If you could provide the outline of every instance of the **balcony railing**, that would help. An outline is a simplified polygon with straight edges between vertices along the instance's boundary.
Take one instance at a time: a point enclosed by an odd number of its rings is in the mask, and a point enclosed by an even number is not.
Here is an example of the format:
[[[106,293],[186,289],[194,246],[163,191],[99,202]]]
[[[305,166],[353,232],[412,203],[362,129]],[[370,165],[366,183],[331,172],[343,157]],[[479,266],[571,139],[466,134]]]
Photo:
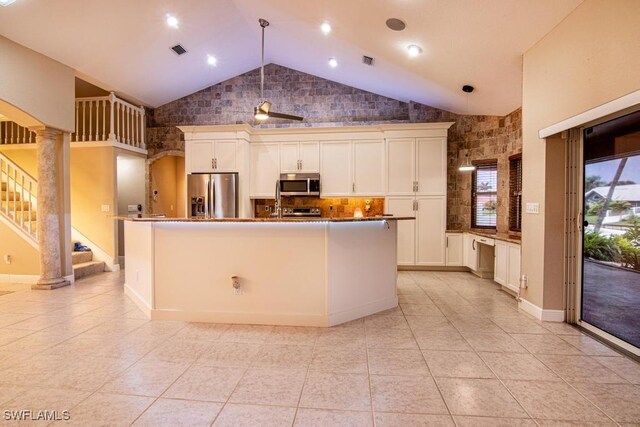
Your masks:
[[[76,98],[76,130],[71,136],[71,142],[85,142],[106,141],[117,142],[145,150],[145,113],[144,108],[136,106],[118,98],[112,92],[109,96],[80,98]]]
[[[26,128],[21,126],[14,122],[10,121],[0,121],[0,145],[19,144],[26,144],[35,143],[35,133]]]

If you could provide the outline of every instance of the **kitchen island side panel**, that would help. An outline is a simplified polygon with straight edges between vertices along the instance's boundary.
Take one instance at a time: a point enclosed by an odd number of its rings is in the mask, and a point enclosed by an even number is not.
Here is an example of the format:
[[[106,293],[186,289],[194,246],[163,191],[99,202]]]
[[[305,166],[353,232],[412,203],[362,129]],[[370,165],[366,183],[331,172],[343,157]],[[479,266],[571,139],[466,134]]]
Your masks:
[[[254,324],[281,324],[319,326],[327,326],[326,299],[326,262],[325,255],[326,223],[235,223],[154,223],[156,310],[153,317],[157,318]],[[236,294],[232,285],[232,276],[238,276],[241,294]]]
[[[136,223],[125,220],[125,251],[126,255],[125,282],[124,288],[126,295],[130,297],[143,312],[149,316],[154,307],[154,264],[153,223]]]
[[[328,275],[328,305],[330,326],[373,314],[398,306],[396,287],[397,279],[397,221],[380,220],[363,223],[330,223],[328,227],[327,267]]]

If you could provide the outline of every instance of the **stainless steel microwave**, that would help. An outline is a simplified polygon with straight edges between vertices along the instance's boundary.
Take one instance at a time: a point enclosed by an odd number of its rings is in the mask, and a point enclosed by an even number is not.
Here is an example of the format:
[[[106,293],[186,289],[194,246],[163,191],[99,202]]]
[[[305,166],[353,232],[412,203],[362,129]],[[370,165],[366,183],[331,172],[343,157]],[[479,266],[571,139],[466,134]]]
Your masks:
[[[320,196],[320,174],[316,173],[291,173],[289,174],[280,174],[280,178],[278,182],[281,197],[282,196]]]

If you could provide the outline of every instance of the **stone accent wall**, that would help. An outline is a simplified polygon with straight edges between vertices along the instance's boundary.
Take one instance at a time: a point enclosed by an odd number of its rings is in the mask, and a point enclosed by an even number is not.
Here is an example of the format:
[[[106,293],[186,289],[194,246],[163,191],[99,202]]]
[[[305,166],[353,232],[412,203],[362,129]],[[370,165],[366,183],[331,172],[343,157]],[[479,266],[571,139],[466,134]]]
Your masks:
[[[273,120],[261,124],[253,120],[253,110],[259,99],[260,69],[253,70],[149,111],[147,117],[147,146],[150,158],[166,151],[184,151],[184,138],[177,125],[214,125],[247,123],[255,127],[312,127],[455,121],[449,131],[448,158],[447,229],[462,229],[470,227],[471,175],[456,170],[468,149],[472,160],[499,158],[498,232],[508,230],[508,156],[521,152],[521,113],[519,109],[505,117],[461,115],[414,102],[404,102],[385,97],[274,64],[265,66],[265,98],[272,102],[274,111],[303,115],[304,122]]]

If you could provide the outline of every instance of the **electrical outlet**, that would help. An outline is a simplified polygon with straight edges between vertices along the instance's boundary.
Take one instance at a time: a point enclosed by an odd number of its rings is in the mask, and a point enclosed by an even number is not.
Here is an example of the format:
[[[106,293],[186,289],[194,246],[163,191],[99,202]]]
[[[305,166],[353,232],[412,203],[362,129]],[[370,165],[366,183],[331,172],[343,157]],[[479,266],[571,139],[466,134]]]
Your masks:
[[[12,260],[11,255],[7,254],[5,255],[4,256],[4,260],[5,264],[11,264]]]
[[[101,206],[101,212],[107,213],[110,212],[110,205],[106,204],[102,205]]]
[[[526,289],[527,287],[528,289],[528,277],[526,274],[522,274],[521,279],[521,287]]]

